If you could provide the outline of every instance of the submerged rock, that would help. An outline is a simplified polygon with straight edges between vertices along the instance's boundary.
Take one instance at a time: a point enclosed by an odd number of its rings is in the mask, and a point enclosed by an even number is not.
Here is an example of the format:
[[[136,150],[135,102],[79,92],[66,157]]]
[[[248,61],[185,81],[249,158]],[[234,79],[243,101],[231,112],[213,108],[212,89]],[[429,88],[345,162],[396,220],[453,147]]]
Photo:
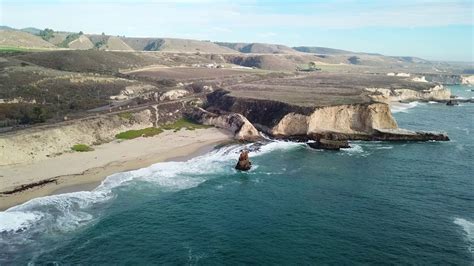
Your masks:
[[[239,158],[239,159],[235,167],[235,169],[243,171],[248,171],[251,167],[251,163],[248,157],[249,150],[243,150],[240,155]]]
[[[459,102],[456,100],[449,100],[446,104],[446,105],[451,106],[459,105]]]
[[[310,142],[306,143],[312,148],[316,149],[333,150],[339,150],[342,148],[350,148],[348,141],[344,140],[334,140],[320,139],[314,142]]]

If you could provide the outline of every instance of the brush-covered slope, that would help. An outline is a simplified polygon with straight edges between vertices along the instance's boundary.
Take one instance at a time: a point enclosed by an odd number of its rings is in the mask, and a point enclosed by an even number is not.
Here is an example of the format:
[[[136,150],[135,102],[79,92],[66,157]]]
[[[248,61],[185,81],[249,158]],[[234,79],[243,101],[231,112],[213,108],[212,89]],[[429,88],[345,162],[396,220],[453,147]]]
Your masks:
[[[54,48],[54,45],[44,40],[40,37],[26,32],[17,31],[13,30],[0,30],[0,46],[20,47],[33,48]]]
[[[135,50],[126,43],[124,41],[122,37],[103,35],[87,35],[94,45],[94,47],[103,50],[124,51],[133,51]]]
[[[47,41],[57,46],[61,45],[66,39],[68,35],[72,34],[71,33],[63,32],[55,32],[51,38]]]
[[[32,53],[16,56],[16,59],[22,60],[28,62],[45,67],[60,70],[79,72],[115,73],[119,72],[120,69],[126,69],[140,67],[158,63],[158,58],[145,54],[102,51],[94,50],[63,50],[61,51],[56,51]]]

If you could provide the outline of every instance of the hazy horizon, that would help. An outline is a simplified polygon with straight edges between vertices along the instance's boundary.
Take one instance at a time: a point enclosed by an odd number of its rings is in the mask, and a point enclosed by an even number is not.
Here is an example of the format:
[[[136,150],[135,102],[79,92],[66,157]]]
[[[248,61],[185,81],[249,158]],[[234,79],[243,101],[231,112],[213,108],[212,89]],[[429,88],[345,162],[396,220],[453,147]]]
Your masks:
[[[35,1],[19,1],[1,0],[0,24],[16,28],[36,27],[41,29],[50,28],[59,31],[84,32],[90,34],[124,35],[128,37],[165,37],[230,42],[250,42],[281,44],[293,47],[298,46],[316,46],[347,50],[357,52],[378,53],[390,56],[412,56],[435,61],[474,62],[473,41],[473,3],[469,1],[399,1],[395,3],[382,3],[375,1],[299,1],[292,3],[273,1],[238,1],[182,0],[172,3],[168,1],[140,1],[136,2],[128,0],[79,1],[57,0]]]

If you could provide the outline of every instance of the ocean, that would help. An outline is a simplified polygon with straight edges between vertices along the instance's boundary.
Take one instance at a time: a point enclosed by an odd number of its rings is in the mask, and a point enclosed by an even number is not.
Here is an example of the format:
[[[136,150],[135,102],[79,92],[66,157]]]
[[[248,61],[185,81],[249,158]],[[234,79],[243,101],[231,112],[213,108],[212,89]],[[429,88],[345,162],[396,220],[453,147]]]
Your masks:
[[[337,152],[314,150],[301,143],[270,141],[249,154],[254,166],[247,174],[233,169],[242,145],[225,146],[189,161],[158,163],[146,168],[109,176],[97,189],[38,198],[0,213],[0,264],[184,264],[442,264],[473,265],[474,259],[474,103],[452,106],[436,103],[412,103],[398,107],[394,115],[401,128],[447,132],[452,140],[448,142],[351,142],[351,148]],[[452,86],[453,93],[465,98],[474,97],[473,87]]]

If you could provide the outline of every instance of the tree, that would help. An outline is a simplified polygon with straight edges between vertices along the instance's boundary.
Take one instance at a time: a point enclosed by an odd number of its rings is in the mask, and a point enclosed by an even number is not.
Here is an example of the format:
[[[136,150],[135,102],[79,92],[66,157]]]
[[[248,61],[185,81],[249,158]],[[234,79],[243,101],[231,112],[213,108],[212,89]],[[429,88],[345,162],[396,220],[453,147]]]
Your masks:
[[[44,28],[46,29],[40,31],[39,36],[43,38],[43,39],[47,41],[52,38],[54,37],[54,30],[48,28]]]

